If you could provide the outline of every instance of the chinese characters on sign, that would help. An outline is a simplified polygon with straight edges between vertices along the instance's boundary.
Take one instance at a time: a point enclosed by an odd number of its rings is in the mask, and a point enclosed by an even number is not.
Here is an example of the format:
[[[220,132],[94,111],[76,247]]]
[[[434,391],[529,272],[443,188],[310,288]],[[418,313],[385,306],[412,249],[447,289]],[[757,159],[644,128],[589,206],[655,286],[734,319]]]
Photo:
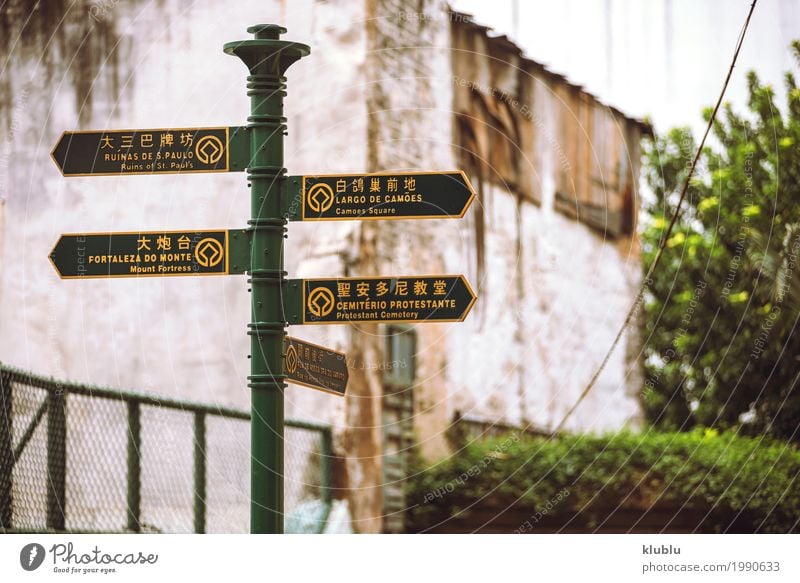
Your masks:
[[[178,129],[161,129],[65,132],[52,152],[52,157],[65,176],[205,172],[221,172],[230,170],[229,138],[232,129],[234,133],[242,128],[182,128]]]
[[[282,216],[291,220],[340,220],[462,218],[476,194],[463,171],[452,171],[285,177]],[[51,155],[64,176],[241,171],[249,164],[249,135],[244,127],[222,127],[64,132]],[[353,322],[447,322],[463,320],[477,298],[463,276],[407,276],[283,281],[284,297],[290,307],[284,317],[290,324],[323,324]],[[49,256],[61,278],[88,278],[226,274],[247,271],[247,263],[237,259],[229,267],[229,237],[235,232],[236,257],[249,255],[246,234],[233,231],[178,232],[63,234]],[[344,394],[348,373],[343,354],[294,339],[286,339],[284,361],[288,380],[337,394]]]
[[[461,218],[476,195],[463,171],[290,177],[284,176],[283,73],[290,63],[310,53],[307,45],[278,40],[283,28],[272,24],[249,27],[256,39],[225,44],[224,52],[241,57],[250,70],[248,93],[252,98],[248,127],[116,130],[64,132],[50,155],[64,176],[120,175],[242,171],[249,168],[252,214],[247,229],[234,230],[63,234],[48,257],[62,279],[250,273],[252,319],[248,331],[251,341],[249,386],[253,388],[251,431],[251,532],[283,533],[283,380],[344,396],[349,376],[344,354],[285,336],[286,325],[356,322],[442,322],[463,320],[477,298],[463,276],[422,276],[303,280],[285,280],[283,238],[285,221],[424,218]],[[273,285],[280,285],[281,298],[272,297]]]
[[[296,294],[298,288],[302,287],[302,319],[296,314],[286,314],[291,323],[315,324],[353,322],[415,322],[434,321],[438,322],[463,321],[477,298],[463,276],[409,276],[405,277],[382,277],[304,280],[290,280],[285,287],[285,296]]]
[[[348,379],[348,372],[345,354],[290,337],[286,337],[285,348],[285,368],[288,381],[342,396],[344,396]]]
[[[431,218],[459,218],[463,216],[475,195],[474,190],[462,171],[444,173],[422,172],[391,174],[342,175],[289,177],[290,196],[286,197],[290,207],[286,214],[292,220],[329,220]],[[297,197],[302,197],[302,213],[296,213],[297,205],[292,203]]]
[[[171,232],[69,234],[62,235],[49,256],[62,279],[89,277],[119,277],[228,274],[228,231],[179,231]]]

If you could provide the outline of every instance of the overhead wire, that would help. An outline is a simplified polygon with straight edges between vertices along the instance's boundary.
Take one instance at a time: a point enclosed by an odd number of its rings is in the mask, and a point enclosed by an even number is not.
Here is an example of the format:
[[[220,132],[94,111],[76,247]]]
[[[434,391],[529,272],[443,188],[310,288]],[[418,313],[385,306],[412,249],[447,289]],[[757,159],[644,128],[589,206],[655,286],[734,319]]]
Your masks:
[[[663,254],[664,249],[674,227],[680,215],[682,205],[686,197],[687,191],[706,141],[722,103],[755,8],[758,0],[753,0],[743,26],[740,32],[730,66],[717,101],[710,117],[703,136],[694,156],[681,190],[680,196],[665,234],[661,238],[654,258],[639,288],[638,293],[612,343],[598,367],[576,401],[567,412],[554,430],[554,434],[559,433],[574,412],[594,387],[626,330],[629,326],[641,303],[652,276]]]

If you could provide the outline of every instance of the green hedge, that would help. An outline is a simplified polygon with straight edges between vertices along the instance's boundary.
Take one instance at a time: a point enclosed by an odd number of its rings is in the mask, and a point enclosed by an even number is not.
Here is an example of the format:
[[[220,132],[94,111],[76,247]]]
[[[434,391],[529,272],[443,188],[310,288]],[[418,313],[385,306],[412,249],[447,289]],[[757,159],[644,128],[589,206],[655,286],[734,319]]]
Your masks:
[[[638,508],[695,509],[707,515],[704,530],[729,531],[788,532],[797,531],[800,517],[800,452],[793,444],[700,430],[689,433],[625,433],[602,436],[575,435],[551,439],[515,434],[468,443],[440,462],[431,464],[415,460],[407,486],[408,530],[420,531],[456,516],[468,515],[470,507],[501,506],[510,502],[533,511],[545,509],[549,519],[602,508]]]

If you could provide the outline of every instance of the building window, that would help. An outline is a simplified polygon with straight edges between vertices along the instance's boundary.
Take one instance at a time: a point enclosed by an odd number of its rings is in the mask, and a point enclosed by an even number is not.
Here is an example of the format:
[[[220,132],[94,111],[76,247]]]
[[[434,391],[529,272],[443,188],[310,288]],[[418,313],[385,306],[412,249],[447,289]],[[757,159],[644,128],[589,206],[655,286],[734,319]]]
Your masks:
[[[564,85],[558,89],[559,103],[559,136],[568,163],[561,165],[558,171],[555,204],[557,210],[580,221],[612,238],[632,234],[636,209],[633,198],[634,179],[628,135],[630,122],[576,87]]]
[[[398,387],[411,387],[414,381],[415,373],[416,343],[416,333],[412,327],[387,326],[386,345],[386,365],[384,375],[384,383]]]
[[[383,439],[383,465],[384,531],[392,533],[404,531],[404,511],[408,505],[405,497],[404,484],[408,469],[408,455],[414,443],[414,410],[413,389],[415,378],[416,333],[411,327],[387,326],[384,371],[384,391],[382,407]]]

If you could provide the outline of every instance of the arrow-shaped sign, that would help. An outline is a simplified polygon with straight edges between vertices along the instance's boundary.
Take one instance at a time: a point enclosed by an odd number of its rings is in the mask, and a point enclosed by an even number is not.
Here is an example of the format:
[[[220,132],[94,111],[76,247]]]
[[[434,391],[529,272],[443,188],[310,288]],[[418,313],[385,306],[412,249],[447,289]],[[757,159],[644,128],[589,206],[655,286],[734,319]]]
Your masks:
[[[288,176],[285,183],[286,192],[283,198],[284,215],[290,220],[299,221],[332,220],[459,218],[463,216],[476,195],[464,171],[446,172],[412,172],[345,175]]]
[[[50,154],[64,176],[112,175],[243,171],[249,163],[249,134],[246,127],[218,127],[214,128],[187,128],[87,131],[65,132]]]
[[[285,345],[285,369],[289,381],[295,383],[338,395],[344,396],[349,376],[345,354],[314,344],[286,336]]]
[[[49,256],[52,263],[62,279],[85,278],[166,276],[221,275],[245,272],[249,255],[249,237],[245,230],[216,230],[212,231],[186,231],[64,234],[59,239]]]
[[[287,321],[291,324],[328,324],[354,322],[452,322],[463,321],[476,300],[476,296],[463,276],[430,275],[426,276],[408,276],[288,280],[284,285],[284,301]]]

